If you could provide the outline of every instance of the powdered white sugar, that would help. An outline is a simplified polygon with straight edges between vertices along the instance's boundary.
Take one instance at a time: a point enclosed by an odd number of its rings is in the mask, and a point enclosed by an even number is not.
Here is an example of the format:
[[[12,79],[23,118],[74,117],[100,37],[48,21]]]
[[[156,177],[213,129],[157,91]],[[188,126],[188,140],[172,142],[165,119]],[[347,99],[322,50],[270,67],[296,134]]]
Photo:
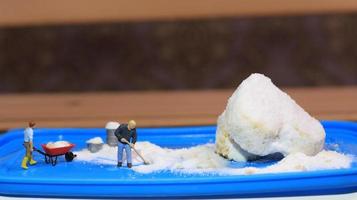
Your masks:
[[[47,148],[56,148],[65,147],[70,145],[70,143],[66,141],[57,141],[55,142],[49,142],[46,144]]]
[[[151,163],[148,165],[144,165],[141,159],[137,156],[135,152],[132,152],[134,166],[132,169],[137,172],[144,173],[149,173],[157,171],[166,170],[183,173],[215,173],[225,175],[243,175],[265,173],[274,173],[300,171],[308,171],[330,169],[338,169],[351,167],[352,157],[338,153],[334,151],[322,151],[314,156],[308,156],[302,153],[295,153],[289,155],[277,163],[264,168],[249,167],[239,168],[230,167],[230,161],[227,160],[216,154],[214,144],[208,144],[200,145],[189,148],[171,149],[158,146],[149,142],[137,142],[135,148],[142,154],[144,158]],[[76,160],[94,163],[99,165],[108,164],[115,166],[117,162],[117,147],[111,147],[105,144],[100,152],[92,153],[85,149],[75,153],[77,156]]]
[[[149,142],[137,142],[135,147],[150,164],[145,166],[139,156],[133,151],[133,171],[144,173],[166,170],[183,173],[215,173],[225,175],[243,175],[265,173],[274,173],[334,169],[349,168],[352,162],[352,157],[333,151],[322,150],[324,145],[325,135],[324,129],[319,122],[308,114],[287,95],[273,84],[270,79],[261,74],[252,74],[237,89],[229,100],[225,110],[218,119],[216,138],[216,144],[205,144],[187,148],[175,149],[163,148]],[[86,149],[76,152],[77,156],[76,161],[83,161],[100,165],[104,164],[117,165],[117,148],[104,144],[102,149],[97,152],[92,153]],[[234,167],[229,160],[225,159],[221,155],[237,161],[243,161],[258,155],[262,156],[277,152],[281,153],[286,157],[279,162],[263,168],[251,167]],[[105,129],[116,129],[120,124],[116,122],[108,122]]]
[[[320,152],[323,148],[325,140],[325,132],[320,122],[311,116],[306,112],[288,95],[275,86],[269,78],[261,74],[252,74],[240,84],[237,89],[229,99],[225,111],[219,116],[218,120],[216,138],[216,147],[217,152],[224,156],[237,161],[243,161],[250,157],[255,155],[264,156],[270,154],[279,152],[286,156],[290,154],[301,152],[307,155],[313,156]]]
[[[104,143],[101,137],[95,137],[93,138],[92,138],[86,141],[87,145],[88,143],[93,144],[100,144]]]
[[[105,127],[107,129],[116,129],[121,125],[117,122],[115,122],[111,121],[107,123]]]

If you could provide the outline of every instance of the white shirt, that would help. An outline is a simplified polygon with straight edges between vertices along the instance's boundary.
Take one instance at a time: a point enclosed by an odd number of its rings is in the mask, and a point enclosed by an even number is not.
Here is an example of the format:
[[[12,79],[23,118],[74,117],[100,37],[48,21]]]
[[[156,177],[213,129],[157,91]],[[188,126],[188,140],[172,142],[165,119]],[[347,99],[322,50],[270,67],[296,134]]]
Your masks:
[[[24,142],[32,142],[33,140],[33,129],[29,127],[25,129],[24,132]]]

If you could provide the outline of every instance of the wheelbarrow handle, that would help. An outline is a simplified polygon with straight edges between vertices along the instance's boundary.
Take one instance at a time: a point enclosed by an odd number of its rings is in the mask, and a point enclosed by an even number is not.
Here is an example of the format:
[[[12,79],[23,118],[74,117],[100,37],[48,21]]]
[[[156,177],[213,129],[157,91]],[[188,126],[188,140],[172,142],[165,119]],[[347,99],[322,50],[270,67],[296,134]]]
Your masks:
[[[35,147],[33,147],[33,150],[41,154],[46,156],[47,154],[44,152],[40,150]]]
[[[33,151],[35,151],[41,154],[46,156],[47,154],[44,152],[40,150],[35,147],[33,147]],[[23,146],[25,147],[24,143]]]

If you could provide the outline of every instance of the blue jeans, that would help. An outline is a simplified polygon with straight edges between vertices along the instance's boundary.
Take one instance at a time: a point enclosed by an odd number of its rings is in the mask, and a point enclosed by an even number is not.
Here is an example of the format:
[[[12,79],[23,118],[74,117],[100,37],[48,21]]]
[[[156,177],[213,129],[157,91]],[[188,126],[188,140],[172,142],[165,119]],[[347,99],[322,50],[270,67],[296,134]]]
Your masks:
[[[123,149],[125,149],[127,161],[127,163],[132,163],[131,148],[128,144],[122,144],[120,141],[118,144],[118,162],[123,162]]]

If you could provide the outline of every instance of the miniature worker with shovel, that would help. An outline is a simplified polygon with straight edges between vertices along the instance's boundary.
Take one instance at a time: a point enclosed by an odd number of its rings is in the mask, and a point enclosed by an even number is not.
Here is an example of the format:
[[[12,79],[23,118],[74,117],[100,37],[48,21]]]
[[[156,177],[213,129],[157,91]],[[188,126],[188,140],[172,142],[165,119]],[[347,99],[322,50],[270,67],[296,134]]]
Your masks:
[[[28,163],[29,161],[30,165],[35,165],[36,163],[32,156],[33,148],[33,129],[35,125],[35,123],[33,122],[29,122],[29,126],[24,130],[24,146],[26,150],[26,154],[22,161],[21,166],[24,169],[28,169],[27,163]]]
[[[130,168],[132,167],[132,161],[131,148],[134,147],[137,140],[136,126],[136,122],[134,120],[130,120],[127,124],[122,124],[116,129],[115,134],[115,135],[118,139],[118,162],[117,166],[120,167],[122,166],[123,158],[123,150],[125,149],[127,161],[127,167]]]
[[[132,167],[132,163],[131,148],[135,151],[138,156],[143,160],[146,165],[150,164],[149,162],[145,160],[141,154],[135,149],[135,144],[137,140],[136,126],[136,122],[134,120],[130,120],[127,124],[123,124],[119,126],[116,130],[114,134],[118,139],[118,162],[117,166],[120,167],[122,166],[123,158],[123,150],[125,149],[127,161],[127,165],[129,169],[130,168]]]

